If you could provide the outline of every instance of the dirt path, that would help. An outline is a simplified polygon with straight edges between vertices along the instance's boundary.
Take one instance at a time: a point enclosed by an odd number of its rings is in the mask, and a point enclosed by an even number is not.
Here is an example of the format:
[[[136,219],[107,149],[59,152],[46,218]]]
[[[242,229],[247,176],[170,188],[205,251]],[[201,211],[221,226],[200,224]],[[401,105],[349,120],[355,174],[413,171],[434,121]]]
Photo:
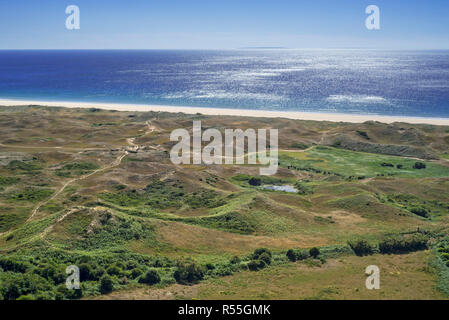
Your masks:
[[[109,165],[99,169],[95,170],[94,171],[90,173],[77,178],[75,178],[66,182],[53,196],[48,199],[41,202],[33,209],[32,213],[28,219],[27,218],[26,222],[29,222],[38,212],[41,207],[57,197],[58,196],[64,191],[66,187],[75,182],[83,180],[88,178],[100,172],[102,172],[117,166],[120,165],[123,159],[128,153],[126,150],[122,155],[121,155],[113,162]]]

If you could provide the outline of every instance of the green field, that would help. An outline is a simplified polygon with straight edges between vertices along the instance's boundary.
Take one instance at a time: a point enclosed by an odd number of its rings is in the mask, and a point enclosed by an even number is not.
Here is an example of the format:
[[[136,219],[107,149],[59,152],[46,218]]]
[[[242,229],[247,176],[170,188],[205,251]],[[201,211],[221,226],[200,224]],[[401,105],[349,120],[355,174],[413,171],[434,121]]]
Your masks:
[[[440,165],[432,162],[405,158],[402,157],[382,155],[351,151],[329,147],[324,147],[320,146],[304,152],[280,152],[280,162],[282,167],[291,166],[295,166],[302,169],[312,168],[321,171],[338,174],[347,177],[351,176],[358,177],[391,176],[417,178],[444,177],[449,177],[449,167]],[[427,164],[425,169],[414,169],[413,167],[417,161]],[[382,166],[382,164],[390,164],[393,166]],[[399,164],[402,168],[396,168]]]

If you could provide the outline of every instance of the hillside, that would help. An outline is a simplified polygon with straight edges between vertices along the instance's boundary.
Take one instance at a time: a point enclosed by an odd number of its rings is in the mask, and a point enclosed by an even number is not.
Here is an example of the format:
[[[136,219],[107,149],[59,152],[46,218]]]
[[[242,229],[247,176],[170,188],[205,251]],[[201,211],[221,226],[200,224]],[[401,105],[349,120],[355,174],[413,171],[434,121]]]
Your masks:
[[[0,107],[0,299],[161,298],[338,299],[411,299],[446,298],[449,293],[449,246],[447,235],[449,222],[449,127],[400,123],[386,124],[371,122],[360,124],[223,116],[190,115],[153,112],[122,112],[93,109],[30,107]],[[171,148],[170,133],[177,128],[192,129],[192,120],[201,120],[203,129],[248,128],[279,128],[279,170],[275,176],[259,177],[259,166],[239,165],[173,165],[168,157]],[[364,286],[364,267],[374,263],[385,270],[389,285],[378,291],[367,291]],[[65,268],[70,265],[80,266],[82,290],[70,291],[65,288]],[[373,249],[360,258],[350,245],[363,240]],[[292,193],[265,189],[266,186],[293,186],[299,191]],[[286,254],[292,248],[297,256],[292,263]],[[315,257],[309,250],[316,247],[320,253]],[[249,183],[252,178],[259,181],[258,185]],[[288,282],[289,292],[281,291]]]

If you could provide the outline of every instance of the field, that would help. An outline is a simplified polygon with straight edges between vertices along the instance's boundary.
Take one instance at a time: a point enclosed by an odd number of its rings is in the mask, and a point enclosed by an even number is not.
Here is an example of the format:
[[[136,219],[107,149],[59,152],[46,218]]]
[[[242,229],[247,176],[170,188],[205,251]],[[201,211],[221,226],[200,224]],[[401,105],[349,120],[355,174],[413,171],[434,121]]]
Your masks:
[[[0,298],[7,299],[344,299],[447,299],[449,292],[449,248],[447,235],[449,219],[449,136],[447,127],[369,122],[359,124],[220,116],[105,111],[97,109],[71,109],[30,106],[0,108]],[[201,120],[203,128],[279,128],[279,170],[275,176],[260,177],[258,165],[173,165],[169,159],[171,131],[178,128],[191,129],[193,120]],[[365,267],[376,264],[381,269],[381,290],[365,289]],[[72,264],[80,268],[81,290],[69,290],[65,288],[66,268]],[[265,186],[293,186],[297,192],[265,190]]]

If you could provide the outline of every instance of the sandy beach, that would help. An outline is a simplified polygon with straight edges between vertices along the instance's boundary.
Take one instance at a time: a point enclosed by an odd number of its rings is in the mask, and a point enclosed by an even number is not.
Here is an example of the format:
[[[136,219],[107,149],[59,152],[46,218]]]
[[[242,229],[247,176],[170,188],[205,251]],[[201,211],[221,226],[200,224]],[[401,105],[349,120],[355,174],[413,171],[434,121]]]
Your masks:
[[[43,101],[0,99],[0,106],[12,106],[35,105],[55,107],[80,108],[96,108],[108,110],[127,111],[135,111],[146,112],[150,111],[167,112],[180,112],[188,114],[195,114],[200,113],[206,115],[231,116],[256,117],[277,118],[285,118],[299,120],[309,120],[339,122],[361,123],[368,121],[377,121],[385,123],[403,122],[407,123],[418,124],[449,125],[449,118],[402,117],[396,116],[362,115],[335,113],[319,113],[286,111],[273,111],[257,110],[235,109],[213,108],[178,106],[149,105],[139,104],[104,103],[90,102]]]

